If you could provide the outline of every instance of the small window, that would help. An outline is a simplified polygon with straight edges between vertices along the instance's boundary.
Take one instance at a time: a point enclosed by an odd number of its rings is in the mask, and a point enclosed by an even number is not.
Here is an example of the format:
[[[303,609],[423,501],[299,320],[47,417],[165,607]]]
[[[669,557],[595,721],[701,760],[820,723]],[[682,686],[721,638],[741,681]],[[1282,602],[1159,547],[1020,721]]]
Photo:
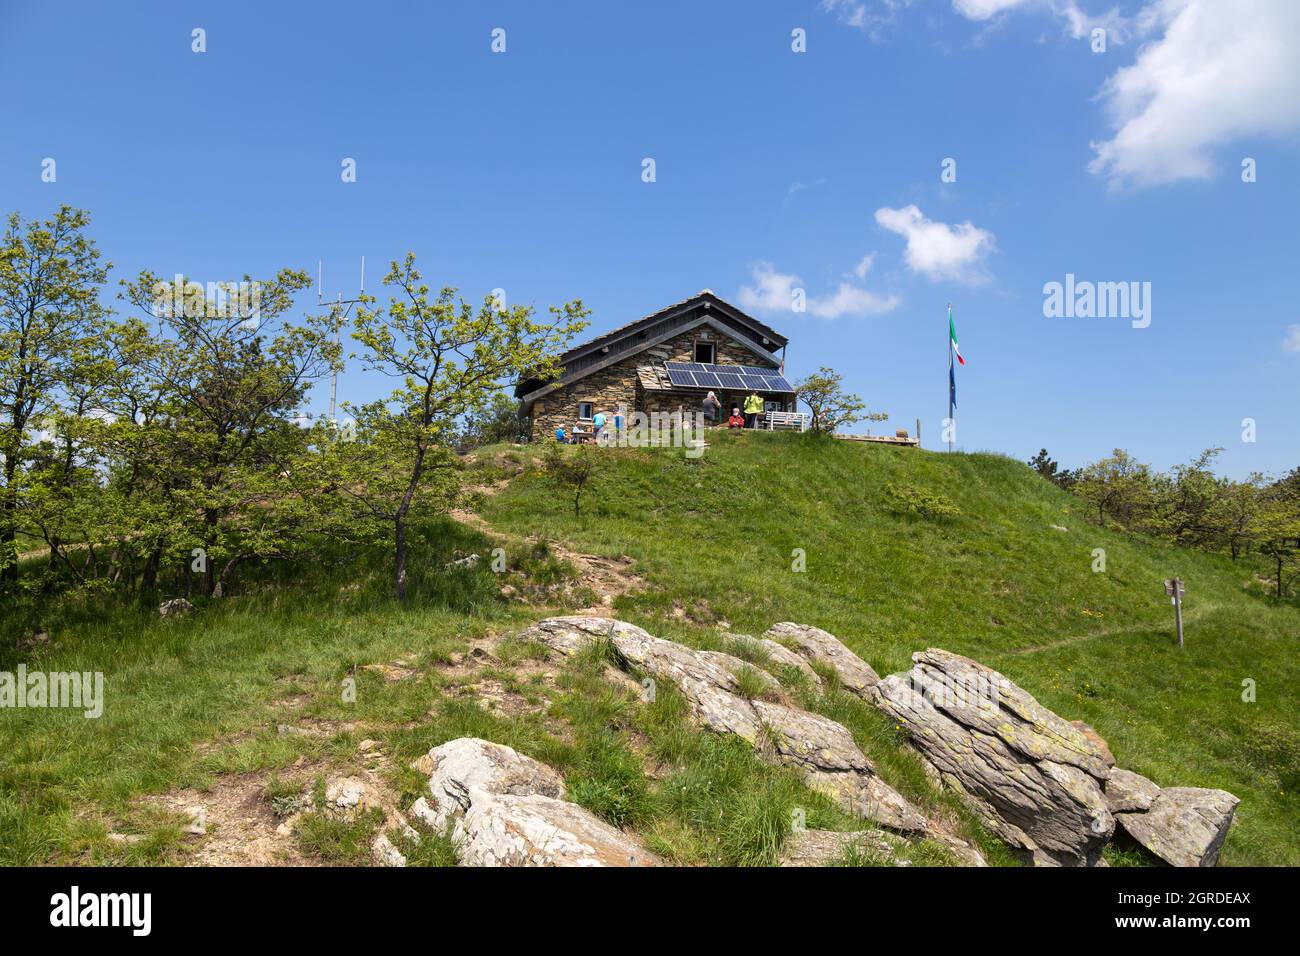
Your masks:
[[[694,361],[700,363],[715,364],[715,343],[700,341],[694,342]]]
[[[591,421],[594,417],[594,407],[592,402],[580,402],[578,405],[578,418],[583,421]]]

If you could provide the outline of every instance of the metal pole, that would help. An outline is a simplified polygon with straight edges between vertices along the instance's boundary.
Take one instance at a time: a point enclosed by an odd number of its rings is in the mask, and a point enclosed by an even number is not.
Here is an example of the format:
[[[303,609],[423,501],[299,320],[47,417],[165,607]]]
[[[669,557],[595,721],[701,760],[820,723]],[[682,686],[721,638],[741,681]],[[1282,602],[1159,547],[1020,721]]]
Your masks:
[[[1184,645],[1183,628],[1181,606],[1181,598],[1183,590],[1181,579],[1175,577],[1174,582],[1174,602],[1176,617],[1176,624],[1178,645],[1181,649]]]
[[[949,378],[948,415],[947,429],[949,434],[948,448],[949,452],[953,451],[952,437],[955,426],[953,419],[953,381],[954,371],[951,335],[950,329],[945,329],[945,335],[949,358],[950,374]],[[951,310],[951,304],[949,304],[949,313]]]

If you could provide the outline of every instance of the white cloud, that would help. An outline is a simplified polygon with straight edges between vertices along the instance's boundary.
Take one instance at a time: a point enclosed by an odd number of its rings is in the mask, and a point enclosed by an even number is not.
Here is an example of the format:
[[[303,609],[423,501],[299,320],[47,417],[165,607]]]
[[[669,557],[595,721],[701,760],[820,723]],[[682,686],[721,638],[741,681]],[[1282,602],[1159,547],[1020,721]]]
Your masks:
[[[739,304],[744,309],[755,312],[776,312],[790,309],[793,299],[793,289],[802,286],[802,282],[797,275],[777,273],[772,262],[760,261],[750,267],[751,275],[755,284],[751,286],[742,286],[738,295]]]
[[[875,253],[873,252],[863,257],[854,268],[853,273],[859,280],[863,280],[873,266],[875,257]]]
[[[1092,145],[1097,154],[1089,169],[1114,181],[1148,185],[1209,177],[1214,170],[1213,150],[1224,143],[1264,135],[1281,135],[1300,129],[1300,4],[1294,0],[1156,0],[1140,14],[1147,27],[1163,29],[1162,37],[1142,48],[1135,63],[1109,77],[1100,94],[1116,132],[1110,140]]]
[[[822,9],[831,13],[841,22],[849,26],[862,30],[874,39],[880,39],[883,27],[893,23],[899,10],[910,6],[911,0],[821,0],[820,5]]]
[[[1095,27],[1107,28],[1109,41],[1120,43],[1130,34],[1129,21],[1113,8],[1104,14],[1090,15],[1080,5],[1079,0],[952,0],[952,7],[960,15],[975,22],[986,22],[1015,10],[1034,10],[1047,13],[1063,20],[1067,33],[1076,39],[1088,36]],[[821,0],[820,7],[835,16],[841,22],[871,35],[873,39],[879,39],[883,28],[895,22],[899,11],[911,6],[911,0]]]
[[[1284,351],[1298,353],[1300,353],[1300,324],[1293,324],[1288,326],[1286,337],[1282,344]]]
[[[884,313],[896,308],[901,304],[901,300],[895,293],[883,296],[841,281],[835,293],[826,296],[810,298],[807,304],[807,311],[820,318],[833,319],[844,316],[857,317]]]
[[[761,261],[750,266],[753,285],[741,287],[738,294],[739,305],[748,311],[766,314],[793,311],[795,290],[806,290],[802,279],[797,275],[778,272],[772,262]],[[806,296],[805,307],[808,313],[820,318],[860,317],[888,312],[898,307],[902,300],[895,294],[882,295],[842,281],[833,293],[821,296]]]
[[[1086,12],[1076,0],[953,0],[953,7],[955,11],[968,19],[981,22],[990,20],[1002,14],[1016,9],[1045,11],[1063,20],[1069,35],[1077,39],[1090,36],[1093,29],[1100,27],[1106,29],[1108,41],[1122,43],[1130,33],[1129,22],[1114,9],[1099,15],[1092,15]]]
[[[899,209],[881,208],[875,212],[876,222],[884,228],[902,236],[906,239],[905,260],[910,268],[932,279],[951,279],[969,282],[983,281],[986,277],[982,265],[986,256],[996,248],[995,237],[991,232],[975,226],[969,221],[952,225],[928,219],[914,204]]]

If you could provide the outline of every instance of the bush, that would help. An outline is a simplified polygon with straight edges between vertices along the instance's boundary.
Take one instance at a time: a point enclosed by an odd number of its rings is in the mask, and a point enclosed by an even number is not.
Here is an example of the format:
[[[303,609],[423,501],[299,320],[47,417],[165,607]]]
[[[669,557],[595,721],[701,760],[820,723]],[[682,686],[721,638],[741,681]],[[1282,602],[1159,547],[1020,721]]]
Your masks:
[[[947,497],[929,492],[913,486],[889,482],[885,488],[885,498],[890,510],[902,515],[940,522],[949,521],[959,517],[961,513],[958,507]]]

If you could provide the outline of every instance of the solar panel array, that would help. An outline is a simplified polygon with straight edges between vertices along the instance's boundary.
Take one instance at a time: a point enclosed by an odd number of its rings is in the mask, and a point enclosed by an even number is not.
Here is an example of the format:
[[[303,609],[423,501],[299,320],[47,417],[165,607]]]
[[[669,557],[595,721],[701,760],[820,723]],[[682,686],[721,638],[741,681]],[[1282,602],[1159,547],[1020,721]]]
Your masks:
[[[793,386],[777,371],[770,368],[702,363],[666,362],[665,366],[671,383],[676,386],[739,389],[774,392],[794,392]]]

